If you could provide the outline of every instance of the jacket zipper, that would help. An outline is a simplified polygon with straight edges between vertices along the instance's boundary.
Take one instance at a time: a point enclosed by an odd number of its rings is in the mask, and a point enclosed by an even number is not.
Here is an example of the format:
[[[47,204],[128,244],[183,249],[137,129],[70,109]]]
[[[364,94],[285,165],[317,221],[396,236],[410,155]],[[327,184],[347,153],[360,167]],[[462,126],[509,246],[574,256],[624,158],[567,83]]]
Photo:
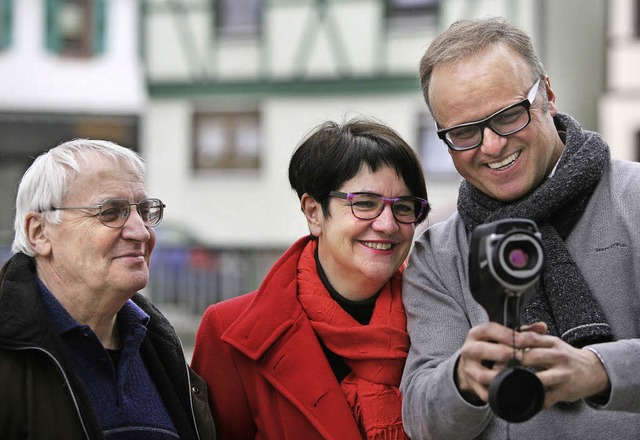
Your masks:
[[[48,351],[39,347],[22,347],[20,348],[8,348],[11,350],[36,350],[46,354],[47,356],[51,358],[59,370],[63,377],[66,385],[72,398],[77,414],[86,438],[90,439],[85,423],[80,412],[79,407],[77,400],[67,376],[62,367],[56,358]]]
[[[187,390],[189,398],[191,414],[196,434],[197,439],[200,440],[200,435],[196,419],[192,391],[191,378],[189,372],[189,366],[185,358],[184,368],[185,366],[185,371],[188,382],[188,388]],[[184,348],[180,339],[180,347],[184,354]]]

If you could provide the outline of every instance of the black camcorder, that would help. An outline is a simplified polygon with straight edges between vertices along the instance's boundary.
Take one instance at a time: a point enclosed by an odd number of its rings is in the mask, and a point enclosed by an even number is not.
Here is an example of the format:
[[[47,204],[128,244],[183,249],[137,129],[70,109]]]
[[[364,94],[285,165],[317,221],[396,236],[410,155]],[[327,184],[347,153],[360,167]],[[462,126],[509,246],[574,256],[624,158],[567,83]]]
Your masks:
[[[522,308],[535,292],[535,288],[544,262],[544,255],[541,239],[541,235],[535,222],[527,219],[504,219],[478,226],[472,233],[469,254],[469,275],[470,289],[474,298],[487,312],[490,320],[519,331]],[[497,416],[507,421],[517,423],[526,421],[539,412],[544,402],[544,387],[536,375],[531,371],[521,366],[519,361],[514,357],[492,382],[489,388],[489,402],[492,409]]]

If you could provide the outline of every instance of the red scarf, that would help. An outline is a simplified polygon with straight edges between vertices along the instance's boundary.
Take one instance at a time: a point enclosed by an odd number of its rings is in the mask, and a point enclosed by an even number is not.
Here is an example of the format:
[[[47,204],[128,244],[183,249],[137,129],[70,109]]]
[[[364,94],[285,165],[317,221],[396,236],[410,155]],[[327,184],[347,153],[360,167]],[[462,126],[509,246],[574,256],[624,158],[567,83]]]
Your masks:
[[[380,291],[369,325],[362,325],[341,308],[330,296],[319,277],[314,256],[317,242],[312,239],[303,250],[298,263],[298,298],[316,333],[328,349],[340,356],[353,371],[342,381],[341,386],[363,435],[366,440],[401,440],[408,439],[403,430],[401,415],[401,398],[399,386],[409,347],[409,339],[406,329],[406,318],[401,299],[402,267]]]

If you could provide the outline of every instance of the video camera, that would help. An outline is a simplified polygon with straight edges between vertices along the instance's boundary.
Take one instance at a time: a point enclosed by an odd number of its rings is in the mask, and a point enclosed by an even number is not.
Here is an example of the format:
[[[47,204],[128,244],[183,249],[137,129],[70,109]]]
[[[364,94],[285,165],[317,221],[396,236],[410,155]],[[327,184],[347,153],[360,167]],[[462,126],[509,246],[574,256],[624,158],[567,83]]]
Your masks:
[[[544,261],[544,254],[541,241],[541,235],[535,222],[527,219],[504,219],[478,226],[472,233],[470,244],[469,267],[470,290],[474,298],[487,311],[490,320],[519,331],[522,308],[533,295]],[[497,416],[507,421],[517,423],[526,421],[539,412],[544,402],[544,387],[536,375],[531,371],[521,366],[520,362],[514,357],[492,382],[489,388],[489,402],[492,409]]]

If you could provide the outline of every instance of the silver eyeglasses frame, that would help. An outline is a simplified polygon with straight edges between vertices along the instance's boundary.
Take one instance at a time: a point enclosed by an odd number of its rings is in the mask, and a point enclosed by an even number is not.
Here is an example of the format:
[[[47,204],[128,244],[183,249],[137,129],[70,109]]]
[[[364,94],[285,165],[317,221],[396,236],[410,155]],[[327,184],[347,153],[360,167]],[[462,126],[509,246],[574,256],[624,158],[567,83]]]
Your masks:
[[[130,207],[135,206],[146,227],[151,228],[155,227],[162,221],[165,205],[160,199],[154,198],[145,198],[136,203],[131,203],[126,199],[112,198],[95,205],[63,207],[51,207],[50,211],[67,210],[78,210],[99,209],[97,216],[103,225],[110,228],[117,229],[123,227],[130,215],[131,211]],[[148,210],[157,210],[151,217],[140,208],[146,206]],[[109,215],[114,216],[112,220],[105,218]],[[116,212],[110,213],[111,209],[118,209]],[[103,210],[104,206],[108,206],[107,210]]]

